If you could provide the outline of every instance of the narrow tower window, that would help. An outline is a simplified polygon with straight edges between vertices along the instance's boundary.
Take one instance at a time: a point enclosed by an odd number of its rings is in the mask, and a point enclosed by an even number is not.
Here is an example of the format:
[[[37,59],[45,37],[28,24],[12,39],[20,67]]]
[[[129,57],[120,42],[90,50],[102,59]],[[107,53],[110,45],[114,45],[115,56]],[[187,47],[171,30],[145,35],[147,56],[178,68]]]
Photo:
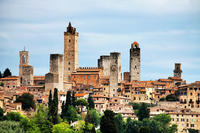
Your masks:
[[[69,41],[70,42],[71,42],[70,38]]]
[[[22,57],[22,63],[25,64],[26,60],[26,56],[24,54]]]

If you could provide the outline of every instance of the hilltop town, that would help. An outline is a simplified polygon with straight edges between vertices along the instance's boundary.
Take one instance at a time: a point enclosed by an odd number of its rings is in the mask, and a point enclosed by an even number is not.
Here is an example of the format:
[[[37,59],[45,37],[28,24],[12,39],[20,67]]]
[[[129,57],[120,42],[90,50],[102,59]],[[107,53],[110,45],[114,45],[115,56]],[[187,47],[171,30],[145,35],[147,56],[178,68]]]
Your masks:
[[[142,48],[139,43],[135,41],[130,45],[129,58],[129,72],[124,72],[122,75],[121,68],[121,53],[116,52],[112,52],[107,55],[101,55],[97,61],[97,66],[91,67],[79,67],[78,54],[79,51],[78,46],[78,42],[79,34],[76,29],[69,23],[64,34],[64,55],[59,53],[55,54],[50,54],[49,72],[47,74],[40,76],[33,76],[37,75],[34,71],[34,64],[33,66],[29,64],[29,51],[23,50],[19,52],[19,75],[0,78],[0,107],[7,113],[12,111],[21,113],[27,115],[26,111],[22,110],[22,103],[16,103],[16,98],[24,93],[28,93],[33,94],[36,104],[41,103],[48,107],[49,90],[53,91],[54,87],[58,89],[58,112],[61,113],[61,108],[63,101],[65,103],[67,91],[71,91],[75,92],[75,96],[77,99],[82,98],[87,100],[90,94],[94,101],[96,110],[103,114],[105,110],[111,110],[116,113],[120,113],[125,118],[130,117],[133,119],[138,119],[135,114],[132,105],[129,103],[147,103],[154,106],[149,107],[151,117],[160,114],[165,113],[170,115],[172,119],[170,124],[177,124],[178,128],[178,132],[182,133],[189,129],[193,129],[200,130],[200,81],[196,81],[193,83],[188,84],[182,77],[183,70],[181,68],[181,63],[174,62],[175,66],[172,66],[172,71],[174,74],[170,77],[166,77],[155,80],[144,81],[140,80],[141,72],[141,50]],[[87,113],[87,107],[82,110]],[[171,101],[169,97],[175,98]]]

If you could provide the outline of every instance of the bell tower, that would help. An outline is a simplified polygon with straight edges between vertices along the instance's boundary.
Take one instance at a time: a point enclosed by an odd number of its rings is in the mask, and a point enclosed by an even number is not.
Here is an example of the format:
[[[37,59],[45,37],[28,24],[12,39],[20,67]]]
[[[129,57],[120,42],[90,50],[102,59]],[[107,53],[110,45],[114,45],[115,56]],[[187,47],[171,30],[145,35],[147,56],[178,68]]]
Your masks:
[[[71,87],[67,84],[70,84],[71,77],[71,73],[75,71],[78,67],[78,32],[76,32],[76,28],[72,27],[71,22],[69,22],[67,29],[66,33],[65,31],[64,34],[64,81],[63,79],[64,83],[64,87],[67,89],[68,89]]]
[[[181,63],[175,63],[174,76],[175,77],[181,78],[182,71],[181,68]]]
[[[19,66],[19,75],[21,78],[22,74],[22,71],[23,65],[28,65],[29,63],[29,52],[24,49],[24,50],[19,52],[20,59]]]

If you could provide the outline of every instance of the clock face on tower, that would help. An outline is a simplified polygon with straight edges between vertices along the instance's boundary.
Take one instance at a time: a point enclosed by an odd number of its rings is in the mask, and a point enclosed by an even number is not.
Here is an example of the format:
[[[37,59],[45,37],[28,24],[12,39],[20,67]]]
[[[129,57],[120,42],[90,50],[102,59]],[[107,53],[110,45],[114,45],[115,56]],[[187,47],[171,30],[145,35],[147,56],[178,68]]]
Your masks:
[[[111,68],[112,71],[116,71],[116,65],[112,65]]]

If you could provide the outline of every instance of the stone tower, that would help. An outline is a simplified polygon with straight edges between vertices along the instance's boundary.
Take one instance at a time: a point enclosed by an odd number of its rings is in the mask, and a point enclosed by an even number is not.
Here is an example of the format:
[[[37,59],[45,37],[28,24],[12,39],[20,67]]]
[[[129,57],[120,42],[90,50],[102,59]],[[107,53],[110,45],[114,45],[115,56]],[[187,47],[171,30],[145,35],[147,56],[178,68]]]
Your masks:
[[[181,78],[182,71],[181,68],[181,63],[175,63],[174,76],[175,77]]]
[[[70,81],[72,72],[74,72],[78,67],[78,32],[76,32],[76,28],[72,27],[71,23],[69,21],[69,24],[67,28],[67,30],[68,31],[64,32],[64,86],[67,90],[68,89],[72,86],[71,85]]]
[[[117,93],[118,89],[118,83],[122,82],[121,81],[121,57],[120,53],[114,52],[112,53],[110,53],[110,76],[109,80],[110,92],[110,97],[114,97],[117,96],[118,92]]]
[[[110,56],[106,55],[102,55],[102,57],[101,55],[99,60],[98,58],[98,68],[102,68],[103,70],[104,76],[110,76]]]
[[[29,52],[24,50],[22,51],[20,51],[19,54],[20,58],[19,67],[19,72],[20,82],[21,86],[29,86],[33,85],[33,68],[30,64],[29,66]]]
[[[45,90],[46,90],[50,91],[48,90],[56,88],[60,91],[63,91],[63,55],[61,54],[51,54],[50,57],[50,72],[45,75]]]
[[[130,55],[130,81],[135,80],[140,80],[140,50],[139,45],[136,41],[131,44]]]
[[[20,51],[19,54],[20,59],[19,62],[19,75],[21,78],[22,74],[22,71],[23,65],[28,65],[29,63],[29,52],[24,50],[22,51]]]

